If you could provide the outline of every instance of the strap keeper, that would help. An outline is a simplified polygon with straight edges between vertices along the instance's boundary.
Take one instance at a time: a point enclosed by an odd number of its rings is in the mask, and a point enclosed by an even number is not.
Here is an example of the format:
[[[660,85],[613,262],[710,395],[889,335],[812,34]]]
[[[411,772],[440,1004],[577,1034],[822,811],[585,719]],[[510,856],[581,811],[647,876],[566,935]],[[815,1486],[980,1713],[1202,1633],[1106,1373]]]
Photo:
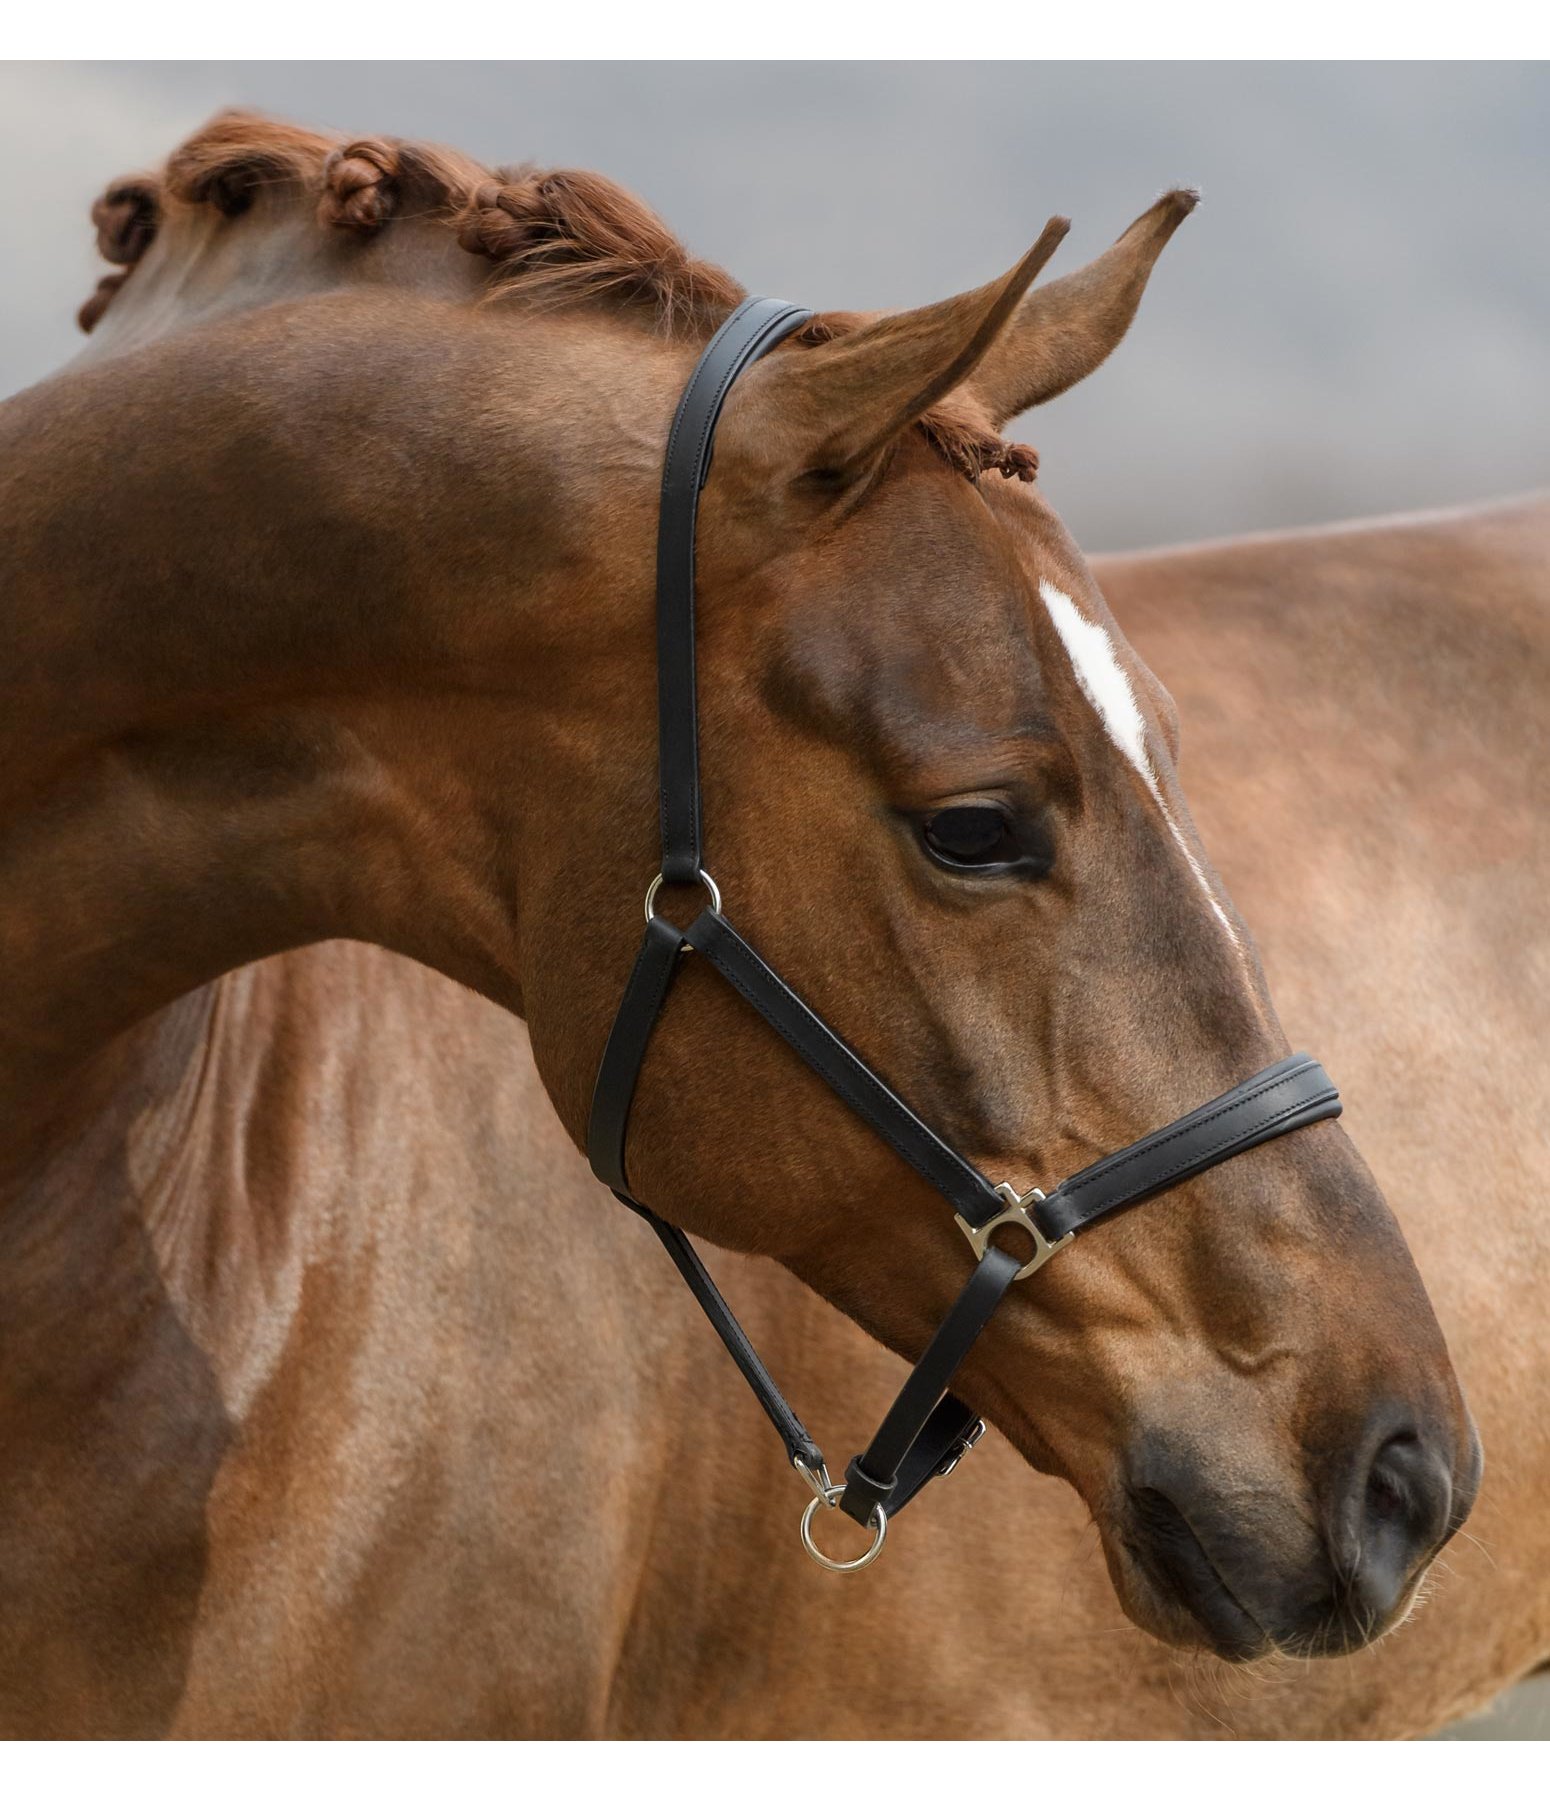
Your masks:
[[[863,1463],[862,1456],[858,1454],[852,1458],[846,1469],[843,1493],[839,1502],[841,1510],[858,1523],[865,1525],[870,1522],[876,1509],[880,1508],[886,1513],[897,1485],[896,1478],[881,1482],[868,1475]]]

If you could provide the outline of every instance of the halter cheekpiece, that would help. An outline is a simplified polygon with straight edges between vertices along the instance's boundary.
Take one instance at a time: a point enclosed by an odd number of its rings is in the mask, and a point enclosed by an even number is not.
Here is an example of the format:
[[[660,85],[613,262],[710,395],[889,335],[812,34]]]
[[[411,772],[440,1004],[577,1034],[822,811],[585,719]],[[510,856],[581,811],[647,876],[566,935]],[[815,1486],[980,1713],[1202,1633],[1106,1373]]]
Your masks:
[[[655,1230],[783,1440],[788,1458],[813,1491],[801,1521],[802,1543],[821,1566],[843,1572],[865,1567],[881,1552],[889,1522],[930,1479],[950,1473],[986,1427],[949,1389],[955,1372],[1013,1282],[1029,1277],[1089,1226],[1125,1206],[1155,1196],[1258,1144],[1341,1112],[1340,1096],[1318,1062],[1301,1055],[1278,1061],[1190,1113],[1062,1181],[1050,1195],[993,1184],[937,1135],[774,972],[723,915],[720,892],[703,866],[695,669],[695,530],[699,495],[708,475],[715,426],[728,391],[743,371],[812,316],[788,303],[751,297],[733,312],[708,344],[680,398],[664,461],[657,550],[657,610],[661,867],[647,890],[645,934],[604,1050],[593,1097],[586,1149],[593,1171]],[[623,1160],[631,1101],[659,1011],[686,951],[698,953],[901,1158],[947,1199],[979,1260],[866,1450],[851,1460],[842,1483],[832,1482],[824,1458],[754,1351],[685,1234],[632,1199]],[[848,1563],[831,1559],[812,1540],[814,1514],[836,1506],[873,1533],[866,1551]],[[655,911],[661,888],[699,884],[708,904],[685,929]],[[1025,1234],[1021,1258],[991,1240],[1009,1227]]]

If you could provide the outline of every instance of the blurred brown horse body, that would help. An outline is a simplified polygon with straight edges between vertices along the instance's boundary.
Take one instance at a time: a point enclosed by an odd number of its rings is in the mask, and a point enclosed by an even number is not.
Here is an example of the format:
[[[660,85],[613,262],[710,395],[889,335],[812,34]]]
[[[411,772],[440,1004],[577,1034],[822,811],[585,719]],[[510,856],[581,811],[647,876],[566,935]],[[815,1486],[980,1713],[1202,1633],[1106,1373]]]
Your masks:
[[[726,291],[584,177],[480,183],[441,152],[327,141],[221,126],[175,157],[168,188],[122,187],[102,216],[129,279],[91,356],[0,417],[0,468],[19,634],[5,772],[0,1267],[0,1723],[13,1732],[947,1735],[1389,1734],[1424,1730],[1487,1699],[1550,1648],[1541,1316],[1550,1241],[1541,1219],[1542,802],[1550,510],[1543,505],[1098,564],[1103,591],[1189,722],[1194,797],[1297,1032],[1340,1078],[1469,1384],[1491,1458],[1478,1513],[1417,1618],[1375,1650],[1238,1677],[1187,1649],[1353,1648],[1406,1610],[1441,1535],[1420,1536],[1380,1604],[1320,1585],[1342,1539],[1318,1508],[1352,1483],[1374,1541],[1416,1498],[1371,1434],[1427,1454],[1457,1527],[1477,1478],[1463,1407],[1421,1288],[1365,1173],[1333,1126],[1067,1258],[966,1369],[966,1392],[1055,1483],[993,1440],[923,1502],[869,1577],[836,1584],[795,1553],[796,1483],[646,1234],[598,1189],[572,1146],[629,940],[630,882],[648,852],[650,478],[686,355],[606,302],[650,278],[657,324],[713,319]],[[918,931],[967,1024],[857,977],[840,1021],[948,1118],[971,1117],[990,1163],[1055,1119],[1054,1173],[1245,1072],[1281,1041],[1255,964],[1173,800],[1169,703],[1139,663],[1127,663],[1153,747],[1127,767],[1097,727],[1100,696],[1061,665],[1059,618],[1104,638],[1097,592],[1038,496],[961,476],[1030,473],[998,421],[1075,380],[1117,340],[1181,208],[1164,201],[1091,270],[1014,307],[1047,248],[980,293],[773,357],[730,427],[708,497],[706,593],[759,599],[761,497],[779,490],[793,594],[810,534],[895,584],[901,643],[959,582],[963,633],[899,717],[866,722],[897,753],[935,697],[962,723],[1032,631],[1040,724],[1017,739],[1054,877],[992,887],[928,870],[897,818],[849,806],[856,645],[815,612],[784,659],[708,605],[706,734],[721,747],[784,720],[751,841],[725,815],[757,775],[709,786],[712,855],[817,983],[833,932],[904,931]],[[641,1097],[644,1195],[686,1193],[684,1223],[765,1258],[727,1262],[739,1311],[824,1440],[858,1442],[898,1367],[830,1303],[910,1351],[963,1267],[937,1212],[691,976]],[[1135,1458],[1167,1446],[1200,1523],[1246,1506],[1263,1540],[1227,1565],[1256,1603],[1157,1590],[1133,1497]],[[853,837],[834,909],[776,904],[822,874],[799,792]],[[1048,995],[1038,939],[1059,932],[1108,1037],[1089,1043]],[[512,333],[471,250],[563,301]],[[997,609],[1033,567],[1084,597],[1044,616]],[[1171,943],[1161,1012],[1148,1006],[1147,933]],[[985,785],[918,771],[918,809]],[[461,191],[461,250],[426,210]],[[763,663],[764,686],[736,690],[737,650]],[[318,175],[326,233],[294,204]],[[787,490],[760,458],[806,459]],[[835,1210],[782,1213],[787,1191]]]

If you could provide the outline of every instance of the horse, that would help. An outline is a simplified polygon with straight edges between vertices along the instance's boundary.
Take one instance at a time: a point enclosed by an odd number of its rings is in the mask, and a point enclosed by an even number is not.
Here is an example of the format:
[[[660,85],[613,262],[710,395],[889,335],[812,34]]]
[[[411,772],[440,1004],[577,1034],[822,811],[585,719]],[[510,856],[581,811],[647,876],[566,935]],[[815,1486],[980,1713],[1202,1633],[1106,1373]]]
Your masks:
[[[98,243],[117,268],[83,309],[87,351],[0,411],[7,620],[0,1408],[10,1455],[0,1485],[0,1720],[10,1732],[139,1734],[1100,1735],[1216,1729],[1173,1679],[1203,1656],[1298,1674],[1236,1715],[1279,1732],[1421,1730],[1493,1691],[1544,1653],[1545,1599],[1514,1559],[1532,1540],[1526,1347],[1499,1330],[1544,1245],[1525,1216],[1523,988],[1485,982],[1479,965],[1535,853],[1497,763],[1540,650],[1544,522],[1423,528],[1279,614],[1319,555],[1277,543],[1089,567],[1037,489],[1035,454],[1000,432],[1109,356],[1193,196],[1169,193],[1087,269],[1035,286],[1062,220],[1003,278],[914,313],[816,316],[731,393],[701,509],[699,647],[709,861],[760,945],[927,1120],[1011,1183],[1048,1185],[1286,1051],[1262,963],[1179,792],[1180,711],[1137,647],[1186,695],[1219,844],[1305,1030],[1338,1040],[1406,1223],[1476,1358],[1496,1467],[1491,1533],[1520,1591],[1474,1569],[1396,1636],[1481,1485],[1481,1443],[1406,1236],[1346,1130],[1329,1120],[1199,1176],[1018,1284],[954,1384],[1000,1433],[923,1501],[860,1591],[795,1562],[778,1458],[643,1234],[576,1154],[653,861],[652,560],[662,447],[688,369],[743,291],[602,176],[484,166],[424,144],[329,136],[234,113],[97,203]],[[704,1241],[758,1339],[826,1433],[855,1426],[961,1285],[965,1248],[932,1194],[689,958],[652,1046],[631,1120],[630,1177],[644,1202]],[[1448,566],[1515,619],[1455,659],[1497,709],[1426,799],[1437,836],[1367,858],[1342,835],[1394,800],[1394,749],[1437,732],[1431,670],[1389,669],[1383,733],[1351,702],[1391,619],[1338,606],[1399,577],[1435,593]],[[1413,966],[1466,924],[1470,1036],[1415,990]],[[1447,887],[1435,864],[1467,794],[1466,844],[1492,878]],[[1037,1682],[1006,1683],[1006,1658],[1043,1634]],[[1367,752],[1386,779],[1351,793],[1331,772]],[[1398,915],[1352,917],[1377,869]],[[1489,1193],[1463,1257],[1450,1210]],[[1080,1561],[1085,1512],[1107,1575]]]

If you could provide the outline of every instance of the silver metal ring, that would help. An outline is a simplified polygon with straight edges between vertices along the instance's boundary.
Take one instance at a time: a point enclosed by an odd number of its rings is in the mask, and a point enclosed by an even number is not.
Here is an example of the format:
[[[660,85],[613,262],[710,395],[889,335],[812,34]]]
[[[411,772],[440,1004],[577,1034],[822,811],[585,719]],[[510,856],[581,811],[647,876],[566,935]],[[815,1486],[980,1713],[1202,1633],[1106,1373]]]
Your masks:
[[[719,916],[722,911],[722,902],[719,888],[708,872],[701,869],[696,879],[705,889],[709,897],[712,912]],[[655,916],[655,899],[664,885],[664,876],[659,872],[652,880],[646,892],[644,904],[644,914],[648,924]]]
[[[874,1535],[873,1541],[859,1557],[846,1561],[832,1559],[816,1547],[811,1531],[811,1522],[819,1507],[834,1509],[845,1490],[842,1483],[810,1500],[803,1512],[800,1531],[803,1548],[818,1565],[833,1572],[854,1572],[869,1566],[881,1552],[886,1538],[887,1516],[880,1505],[874,1505],[869,1523]]]

